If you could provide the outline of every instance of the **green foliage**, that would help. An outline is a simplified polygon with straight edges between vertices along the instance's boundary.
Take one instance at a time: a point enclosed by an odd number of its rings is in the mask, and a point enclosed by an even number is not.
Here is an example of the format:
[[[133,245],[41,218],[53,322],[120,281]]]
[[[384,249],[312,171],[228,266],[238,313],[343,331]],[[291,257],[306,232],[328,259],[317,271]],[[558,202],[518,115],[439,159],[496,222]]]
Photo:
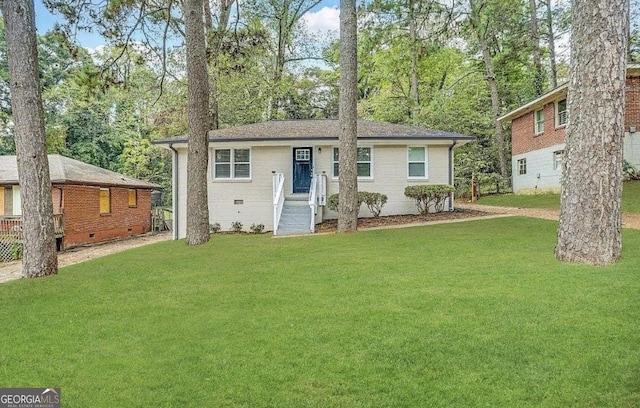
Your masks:
[[[221,226],[220,223],[216,222],[210,224],[210,229],[209,227],[210,233],[216,234],[221,230]]]
[[[378,217],[381,213],[382,209],[387,202],[388,198],[385,194],[374,192],[358,191],[358,201],[365,204],[374,217]]]
[[[640,180],[640,171],[634,167],[631,163],[626,160],[624,160],[623,165],[623,178],[625,181],[634,180]]]
[[[330,195],[327,199],[327,208],[331,210],[336,212],[338,211],[339,201],[339,193],[337,193]],[[362,197],[361,192],[358,192],[358,206],[359,208],[362,202]]]
[[[238,221],[234,221],[231,225],[231,231],[232,231],[236,233],[242,232],[243,225],[242,222]]]
[[[23,248],[23,247],[22,243],[17,242],[13,241],[15,242],[12,242],[11,253],[11,259],[14,260],[18,260],[22,258]]]
[[[500,193],[504,193],[510,191],[510,178],[505,179],[500,174],[497,164],[497,150],[490,147],[485,147],[480,143],[471,143],[455,150],[454,158],[456,197],[470,197],[472,176],[475,175],[476,181],[481,194]]]
[[[451,193],[455,190],[453,186],[447,185],[412,185],[405,188],[404,195],[415,200],[420,214],[426,215],[431,208],[434,212],[442,212],[447,199],[451,197]]]
[[[387,201],[387,197],[385,194],[374,192],[359,191],[357,196],[358,202],[358,208],[364,202],[374,217],[378,217],[383,208]],[[337,212],[339,203],[339,194],[337,193],[329,196],[327,200],[327,208],[333,211]]]
[[[264,228],[265,228],[264,224],[252,224],[250,227],[250,231],[255,234],[260,234],[264,232]]]
[[[338,211],[339,201],[339,195],[340,194],[336,193],[331,195],[327,198],[327,208],[332,211],[336,212]]]

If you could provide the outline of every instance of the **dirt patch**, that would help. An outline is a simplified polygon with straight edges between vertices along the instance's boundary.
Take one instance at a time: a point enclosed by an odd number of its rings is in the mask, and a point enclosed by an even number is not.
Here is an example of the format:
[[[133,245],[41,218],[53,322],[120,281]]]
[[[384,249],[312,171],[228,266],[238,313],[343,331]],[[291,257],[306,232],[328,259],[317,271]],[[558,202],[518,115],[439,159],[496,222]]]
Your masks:
[[[420,225],[425,224],[459,220],[471,218],[484,217],[492,214],[487,212],[474,209],[467,209],[458,208],[450,212],[432,213],[425,215],[416,215],[412,214],[406,215],[382,216],[375,218],[358,218],[358,230],[393,227],[411,225]],[[318,233],[328,233],[337,231],[337,220],[327,220],[320,224],[316,225],[315,231]]]

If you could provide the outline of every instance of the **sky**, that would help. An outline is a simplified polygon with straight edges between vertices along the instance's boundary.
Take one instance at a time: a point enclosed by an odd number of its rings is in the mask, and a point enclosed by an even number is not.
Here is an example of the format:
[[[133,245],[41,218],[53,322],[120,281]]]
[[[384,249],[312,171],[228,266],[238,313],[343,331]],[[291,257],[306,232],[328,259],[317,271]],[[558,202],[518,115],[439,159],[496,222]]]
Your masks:
[[[334,33],[337,35],[339,28],[339,19],[338,0],[323,0],[322,2],[303,17],[309,30],[313,33],[326,37]],[[42,0],[35,0],[36,27],[39,34],[43,34],[52,28],[56,22],[62,22],[61,18],[50,13],[44,6]],[[90,49],[95,49],[107,43],[98,33],[78,32],[76,36],[79,44],[84,47]]]

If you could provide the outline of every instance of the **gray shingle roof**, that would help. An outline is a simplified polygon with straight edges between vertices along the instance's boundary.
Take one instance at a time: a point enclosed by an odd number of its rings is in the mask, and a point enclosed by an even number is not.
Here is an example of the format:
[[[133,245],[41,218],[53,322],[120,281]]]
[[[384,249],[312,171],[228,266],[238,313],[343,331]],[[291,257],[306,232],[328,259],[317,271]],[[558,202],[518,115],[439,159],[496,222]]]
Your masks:
[[[223,129],[209,131],[209,142],[250,141],[298,140],[302,139],[317,140],[337,140],[340,132],[340,125],[337,119],[322,119],[318,120],[276,120]],[[414,126],[402,125],[364,120],[358,120],[357,132],[359,139],[376,139],[380,140],[399,139],[442,140],[472,141],[476,138],[458,133],[427,129]],[[187,141],[187,135],[154,141],[158,144],[167,144]]]
[[[74,184],[104,186],[114,186],[155,189],[160,187],[159,185],[128,177],[118,173],[95,166],[73,159],[58,155],[48,155],[51,182],[54,184]],[[8,184],[13,185],[18,184],[18,176],[16,156],[0,156],[0,184]]]

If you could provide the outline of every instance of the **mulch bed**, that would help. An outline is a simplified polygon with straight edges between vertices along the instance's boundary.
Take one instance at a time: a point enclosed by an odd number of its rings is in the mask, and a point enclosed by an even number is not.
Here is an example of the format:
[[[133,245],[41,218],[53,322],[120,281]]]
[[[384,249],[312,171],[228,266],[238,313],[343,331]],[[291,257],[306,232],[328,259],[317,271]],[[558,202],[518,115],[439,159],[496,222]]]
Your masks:
[[[358,218],[358,229],[364,229],[376,227],[394,226],[408,224],[425,223],[439,221],[462,219],[490,215],[490,213],[475,210],[461,209],[456,209],[451,212],[432,213],[425,215],[418,215],[412,214],[404,215],[382,216],[375,218]],[[316,225],[315,232],[318,233],[335,232],[337,229],[337,220],[328,220]]]

